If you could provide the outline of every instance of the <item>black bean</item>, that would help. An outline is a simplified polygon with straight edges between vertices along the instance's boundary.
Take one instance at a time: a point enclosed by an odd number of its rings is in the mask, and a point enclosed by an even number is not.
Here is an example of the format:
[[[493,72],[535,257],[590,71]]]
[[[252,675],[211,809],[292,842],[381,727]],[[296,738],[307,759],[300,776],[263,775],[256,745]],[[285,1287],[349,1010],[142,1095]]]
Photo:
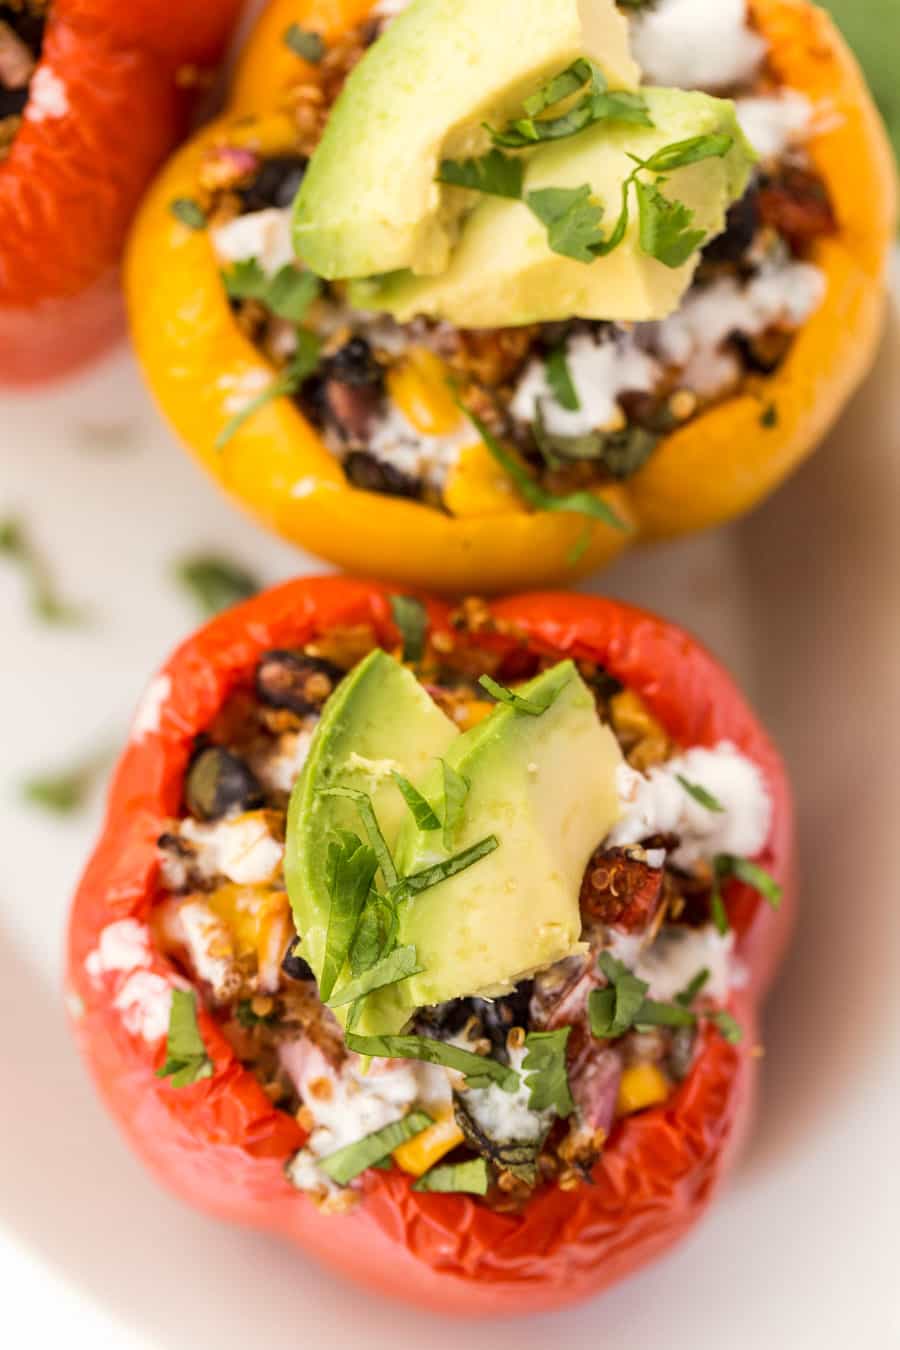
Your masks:
[[[297,939],[292,939],[288,947],[282,962],[281,969],[289,978],[298,981],[307,982],[315,980],[315,976],[307,961],[301,956],[295,953],[294,949],[298,944]]]
[[[8,24],[29,49],[36,58],[40,55],[43,43],[46,20],[46,14],[39,14],[17,5],[1,4],[0,9],[0,20]]]
[[[369,342],[364,337],[354,336],[323,363],[327,376],[341,383],[355,387],[372,387],[383,388],[384,380],[384,369],[375,357]]]
[[[286,208],[291,206],[304,178],[308,162],[306,157],[298,155],[279,155],[265,160],[252,182],[240,190],[240,194],[244,212],[248,213],[269,208]]]
[[[256,692],[261,701],[272,707],[286,709],[302,716],[318,711],[343,677],[343,672],[330,662],[310,656],[301,651],[275,650],[265,654],[258,663],[255,679]]]
[[[493,1055],[507,1064],[509,1059],[506,1044],[508,1033],[515,1025],[527,1031],[530,1025],[529,1007],[533,990],[533,981],[523,981],[511,994],[492,1000],[474,998],[459,999],[420,1011],[416,1024],[422,1034],[444,1039],[456,1035],[474,1016],[479,1021],[482,1035],[491,1041]]]
[[[185,803],[193,815],[203,820],[217,819],[229,812],[251,810],[263,805],[264,795],[258,781],[249,766],[236,754],[219,746],[207,746],[195,756],[189,768],[184,787]]]
[[[14,116],[20,116],[27,105],[29,94],[28,88],[9,90],[0,84],[0,120]]]
[[[347,478],[353,486],[367,491],[406,498],[417,499],[422,496],[423,486],[420,482],[389,464],[364,451],[355,451],[347,455],[344,461],[344,468]]]
[[[718,263],[740,263],[750,249],[760,224],[757,203],[758,186],[754,185],[728,211],[725,231],[707,244],[703,251],[703,256],[706,261]]]

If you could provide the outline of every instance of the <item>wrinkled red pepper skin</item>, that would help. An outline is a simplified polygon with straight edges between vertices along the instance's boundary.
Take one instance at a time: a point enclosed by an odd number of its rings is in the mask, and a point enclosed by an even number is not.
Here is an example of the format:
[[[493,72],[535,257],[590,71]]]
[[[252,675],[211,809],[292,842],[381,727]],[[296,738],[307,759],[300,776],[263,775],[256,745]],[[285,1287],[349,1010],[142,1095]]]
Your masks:
[[[385,646],[396,645],[387,587],[339,577],[289,582],[220,617],[187,642],[164,668],[158,727],[133,735],[113,781],[105,827],[75,900],[69,936],[68,982],[74,1032],[98,1088],[134,1148],[165,1184],[190,1203],[228,1219],[280,1233],[328,1266],[381,1293],[461,1316],[524,1314],[558,1307],[596,1293],[646,1263],[681,1238],[702,1214],[736,1154],[750,1114],[755,1074],[756,1012],[788,938],[793,907],[792,812],[789,789],[778,754],[727,674],[684,632],[636,609],[597,598],[549,593],[506,599],[491,606],[493,615],[514,624],[532,649],[594,660],[642,696],[675,740],[687,745],[731,740],[762,769],[774,804],[772,834],[759,860],[785,887],[785,901],[776,914],[748,888],[733,882],[726,899],[749,980],[731,1006],[745,1030],[736,1048],[708,1029],[691,1073],[668,1102],[618,1123],[595,1173],[595,1184],[567,1194],[552,1186],[538,1193],[521,1217],[500,1216],[467,1197],[417,1194],[400,1172],[366,1174],[364,1201],[347,1216],[325,1217],[284,1179],[282,1165],[304,1138],[295,1120],[273,1109],[256,1080],[236,1060],[213,1020],[201,1013],[200,1026],[216,1068],[212,1079],[178,1090],[154,1076],[165,1047],[128,1033],[113,1002],[124,976],[89,977],[84,962],[106,924],[126,916],[146,917],[157,889],[155,842],[165,820],[179,810],[181,782],[194,739],[235,689],[247,685],[257,659],[266,649],[301,644],[337,626],[370,623]],[[447,607],[428,601],[432,627],[446,626]],[[154,952],[152,970],[171,978],[168,961]]]
[[[50,71],[64,84],[66,112],[37,119],[31,99],[8,156],[0,164],[0,386],[25,386],[63,375],[103,352],[124,330],[124,312],[119,291],[117,267],[130,220],[151,177],[186,129],[194,95],[178,83],[179,67],[212,68],[220,58],[241,5],[237,0],[53,0],[38,71]]]

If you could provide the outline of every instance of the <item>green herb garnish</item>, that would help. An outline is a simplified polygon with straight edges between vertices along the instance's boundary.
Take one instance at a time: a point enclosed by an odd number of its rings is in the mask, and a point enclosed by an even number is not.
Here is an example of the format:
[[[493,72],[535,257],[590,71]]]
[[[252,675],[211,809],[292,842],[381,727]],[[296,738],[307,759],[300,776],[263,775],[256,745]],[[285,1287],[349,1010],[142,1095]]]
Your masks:
[[[746,858],[729,854],[718,854],[714,860],[714,870],[718,879],[731,878],[739,880],[757,891],[769,904],[774,909],[778,910],[783,898],[783,889],[767,871],[758,864]]]
[[[777,426],[779,422],[779,415],[777,405],[771,402],[764,410],[760,418],[760,425],[766,429],[771,429]]]
[[[525,1042],[526,1054],[522,1063],[526,1083],[530,1089],[529,1107],[535,1111],[553,1110],[562,1118],[568,1117],[575,1108],[569,1085],[566,1058],[566,1047],[572,1028],[567,1026],[554,1031],[528,1033]]]
[[[254,300],[262,304],[273,314],[289,322],[299,324],[305,317],[310,306],[321,294],[322,282],[313,272],[299,269],[290,263],[285,264],[273,275],[269,275],[262,267],[256,256],[236,262],[231,270],[222,272],[222,280],[229,298],[233,300]]]
[[[453,1193],[464,1193],[484,1196],[489,1189],[491,1176],[489,1166],[486,1160],[481,1157],[457,1164],[447,1164],[436,1166],[424,1174],[413,1184],[412,1189],[418,1192]]]
[[[685,1007],[690,1007],[708,982],[711,972],[707,967],[699,971],[682,991],[676,995],[675,1001]]]
[[[696,214],[680,201],[667,199],[654,184],[646,184],[635,178],[634,184],[638,202],[640,246],[645,253],[673,269],[682,266],[708,236],[706,230],[690,228]]]
[[[460,161],[448,160],[442,161],[436,181],[446,185],[468,189],[484,194],[517,200],[521,199],[524,179],[524,166],[522,161],[503,154],[500,149],[494,149],[483,156]]]
[[[217,437],[215,443],[216,450],[222,450],[245,423],[264,406],[284,396],[290,396],[297,392],[305,381],[317,369],[321,348],[321,340],[306,329],[299,329],[297,335],[298,343],[296,352],[285,370],[273,380],[269,386],[249,401],[245,407],[228,421]]]
[[[156,1077],[170,1077],[172,1087],[180,1088],[212,1076],[214,1070],[197,1023],[196,992],[172,989],[170,1015],[166,1046],[166,1058],[162,1067],[156,1071]]]
[[[14,518],[0,519],[0,556],[18,565],[26,579],[28,590],[30,608],[35,616],[44,622],[54,624],[77,624],[83,622],[85,617],[83,612],[60,598],[44,561],[33,545],[21,520]]]
[[[378,989],[397,983],[411,976],[422,972],[423,967],[418,966],[416,948],[411,945],[396,948],[386,956],[379,960],[357,978],[339,989],[328,1001],[328,1006],[332,1008],[344,1006],[364,997]]]
[[[258,579],[246,569],[226,559],[212,555],[197,555],[179,560],[174,567],[174,579],[194,600],[200,615],[210,617],[258,593],[260,586]]]
[[[697,1020],[696,1015],[688,1008],[676,1003],[667,1003],[655,1000],[645,999],[640,1006],[634,1018],[633,1025],[640,1030],[655,1027],[677,1028],[695,1026]]]
[[[396,903],[392,898],[371,889],[352,940],[349,955],[350,968],[354,977],[361,977],[390,954],[396,941],[399,925],[399,917]]]
[[[424,654],[428,624],[428,617],[426,608],[422,602],[414,597],[402,595],[391,595],[390,604],[393,620],[401,635],[403,646],[403,659],[405,663],[414,664],[422,660]]]
[[[723,813],[725,809],[716,797],[704,787],[688,780],[680,774],[676,774],[676,779],[688,795],[700,805],[709,811],[715,813]]]
[[[645,100],[641,94],[629,92],[609,92],[606,80],[601,70],[589,60],[579,59],[522,104],[527,116],[515,120],[500,131],[485,126],[495,145],[514,150],[529,148],[539,143],[567,138],[600,121],[624,121],[652,127]],[[587,93],[559,116],[539,118],[539,114],[546,112],[587,87]]]
[[[549,690],[537,699],[526,697],[517,693],[485,674],[480,677],[477,683],[499,702],[511,707],[515,712],[532,716],[542,716],[556,700],[564,686]]]
[[[570,370],[565,345],[559,345],[547,357],[545,363],[545,371],[548,385],[557,403],[566,410],[571,412],[580,411],[581,404]]]
[[[708,1021],[715,1025],[725,1040],[732,1045],[739,1044],[743,1037],[743,1031],[740,1025],[729,1011],[722,1009],[705,1015]]]
[[[29,777],[21,785],[22,798],[29,804],[59,815],[71,814],[84,806],[99,776],[109,760],[109,755],[105,750],[100,754],[95,753],[78,764],[53,774],[40,774]]]
[[[478,1055],[442,1041],[416,1036],[358,1036],[350,1032],[345,1038],[348,1048],[362,1056],[378,1058],[410,1059],[443,1066],[464,1073],[468,1087],[477,1089],[496,1084],[506,1092],[515,1092],[519,1085],[519,1073],[496,1060]]]
[[[470,782],[444,760],[442,760],[443,789],[444,799],[443,842],[448,850],[452,848],[454,835],[463,817],[466,799],[470,789]]]
[[[207,215],[197,200],[189,197],[180,197],[172,200],[169,205],[170,212],[178,221],[190,229],[196,231],[204,230],[207,223]]]
[[[433,831],[441,828],[441,820],[425,797],[417,790],[411,782],[402,775],[394,771],[391,776],[407,805],[418,827],[425,831]]]
[[[377,859],[385,884],[389,887],[395,887],[399,879],[393,859],[375,814],[371,799],[365,792],[351,788],[337,786],[332,788],[323,788],[319,790],[319,796],[344,798],[354,802],[364,825],[372,849]]]
[[[327,1003],[343,968],[379,864],[375,851],[352,832],[340,830],[329,840],[326,857],[326,885],[331,901],[319,989],[321,1000]]]
[[[393,895],[399,901],[405,900],[441,883],[469,867],[498,848],[500,843],[496,836],[491,835],[448,858],[401,879],[394,888]]]
[[[563,496],[557,496],[543,489],[513,455],[502,446],[479,417],[460,404],[462,410],[478,432],[488,450],[512,480],[523,499],[535,510],[541,510],[584,515],[599,520],[616,529],[625,530],[629,528],[603,499],[586,490]]]
[[[649,985],[631,972],[608,952],[602,952],[597,964],[609,983],[605,988],[592,991],[589,997],[589,1013],[592,1035],[602,1039],[616,1039],[630,1029],[643,1005]]]
[[[390,1157],[396,1148],[430,1127],[434,1121],[423,1111],[414,1111],[405,1117],[319,1160],[318,1167],[339,1185],[346,1185],[364,1171]]]
[[[320,33],[304,29],[300,24],[294,22],[284,31],[283,40],[286,46],[297,55],[310,64],[317,64],[321,62],[326,50],[326,45]]]

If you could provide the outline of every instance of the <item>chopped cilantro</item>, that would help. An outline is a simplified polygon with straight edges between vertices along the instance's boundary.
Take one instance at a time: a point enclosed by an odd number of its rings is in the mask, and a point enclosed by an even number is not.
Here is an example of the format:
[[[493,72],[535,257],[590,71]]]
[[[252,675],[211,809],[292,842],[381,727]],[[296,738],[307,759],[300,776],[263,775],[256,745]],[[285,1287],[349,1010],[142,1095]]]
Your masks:
[[[729,1011],[721,1009],[706,1015],[708,1021],[715,1025],[725,1040],[732,1045],[739,1044],[743,1036],[743,1031],[740,1025]]]
[[[353,938],[378,868],[378,859],[374,850],[350,831],[335,831],[328,843],[326,859],[326,886],[331,899],[325,948],[319,982],[320,997],[324,1003],[329,1000],[348,956]]]
[[[411,945],[396,948],[386,956],[379,960],[361,975],[339,989],[328,1001],[328,1006],[334,1008],[350,1004],[376,990],[399,982],[411,976],[422,972],[424,968],[418,965],[416,948]]]
[[[692,799],[709,811],[715,813],[723,813],[725,809],[714,795],[705,788],[688,780],[680,774],[676,774],[676,778],[679,783]]]
[[[644,97],[639,93],[609,92],[603,72],[590,61],[581,58],[523,103],[526,116],[515,120],[500,131],[486,127],[495,145],[510,149],[524,149],[539,143],[567,138],[600,121],[624,121],[652,126]],[[538,117],[575,94],[586,89],[582,97],[556,117]]]
[[[272,276],[264,270],[256,256],[237,261],[232,269],[221,274],[227,294],[231,300],[255,300],[262,304],[272,313],[288,322],[299,324],[304,319],[311,304],[321,294],[322,283],[319,277],[307,270],[302,270],[290,263],[284,265]]]
[[[566,1047],[572,1028],[566,1026],[554,1031],[528,1033],[525,1042],[526,1054],[522,1064],[526,1083],[530,1090],[529,1107],[536,1112],[552,1109],[562,1118],[568,1117],[574,1110],[574,1104],[569,1085],[566,1060]]]
[[[337,786],[332,788],[323,788],[319,790],[319,796],[345,798],[354,802],[365,827],[370,846],[375,855],[385,883],[389,888],[395,886],[399,880],[394,862],[374,811],[371,799],[366,793],[356,789]]]
[[[776,403],[770,403],[764,410],[760,417],[760,423],[763,428],[770,429],[777,427],[779,423],[779,415]]]
[[[758,864],[746,858],[728,854],[718,854],[714,860],[714,870],[716,879],[734,878],[755,889],[769,904],[774,909],[779,909],[783,896],[783,889],[767,871]]]
[[[371,889],[353,937],[349,953],[349,964],[354,977],[359,977],[367,973],[390,953],[396,940],[399,924],[399,917],[394,899]]]
[[[573,412],[580,411],[581,403],[570,370],[565,345],[559,345],[550,352],[545,361],[545,372],[548,385],[556,402],[567,411]]]
[[[733,137],[725,133],[711,133],[696,136],[677,142],[673,142],[657,151],[645,161],[638,161],[640,168],[658,174],[666,174],[678,168],[689,166],[710,158],[722,158],[729,153],[733,145]]]
[[[49,624],[69,625],[84,622],[84,612],[60,598],[44,560],[33,545],[21,520],[12,517],[0,521],[0,556],[18,565],[27,580],[30,607],[35,617]]]
[[[527,698],[506,687],[485,674],[480,677],[477,683],[498,701],[512,708],[515,712],[533,716],[542,716],[555,701],[564,686],[548,691],[538,699]]]
[[[392,595],[390,599],[391,612],[395,624],[400,632],[403,644],[403,660],[411,665],[423,660],[428,626],[428,617],[425,605],[415,597],[403,595]]]
[[[601,952],[598,964],[608,983],[606,987],[592,992],[589,999],[589,1012],[592,1034],[601,1039],[614,1039],[624,1034],[634,1023],[635,1017],[643,1005],[648,986],[608,952]]]
[[[635,184],[638,205],[640,245],[644,252],[671,268],[681,267],[706,238],[706,230],[690,228],[696,213],[679,201],[673,201],[665,197],[655,185],[643,183],[637,178]]]
[[[29,804],[59,815],[71,814],[84,806],[109,757],[105,751],[101,754],[94,754],[82,762],[56,773],[35,775],[25,780],[21,785],[22,798]]]
[[[678,1003],[668,1003],[646,998],[641,1004],[634,1018],[633,1025],[640,1030],[653,1027],[677,1028],[694,1026],[697,1020],[696,1015],[688,1008]]]
[[[442,759],[443,793],[444,799],[443,840],[445,848],[450,849],[453,845],[453,837],[464,813],[465,803],[471,786],[469,781]]]
[[[440,1065],[465,1074],[467,1086],[471,1088],[487,1087],[494,1083],[507,1092],[515,1092],[519,1085],[519,1073],[496,1060],[467,1051],[443,1041],[412,1035],[390,1036],[359,1036],[351,1032],[345,1037],[348,1048],[366,1057],[409,1059]]]
[[[460,1163],[435,1166],[423,1175],[413,1184],[412,1189],[418,1192],[461,1193],[485,1195],[489,1189],[491,1176],[489,1165],[484,1158],[478,1158]]]
[[[524,170],[523,161],[506,155],[499,149],[494,149],[482,156],[459,161],[443,160],[436,181],[446,185],[473,190],[484,194],[519,200],[522,194]]]
[[[605,208],[593,199],[590,184],[573,188],[551,187],[535,190],[526,194],[525,201],[531,211],[547,229],[549,246],[556,253],[583,263],[592,263],[605,252],[611,251],[612,237],[608,240],[604,239],[602,224]]]
[[[196,231],[204,230],[207,223],[207,215],[198,201],[189,197],[180,197],[172,200],[169,206],[171,214],[181,223],[190,229]]]
[[[711,974],[709,968],[703,968],[697,973],[683,990],[676,995],[675,1001],[683,1006],[688,1007],[694,1002],[708,982]]]
[[[283,40],[290,50],[310,64],[317,64],[321,62],[326,50],[326,45],[320,33],[304,29],[299,23],[294,22],[284,31]]]
[[[214,1070],[197,1023],[196,992],[172,989],[170,1015],[166,1047],[166,1058],[163,1065],[156,1073],[156,1077],[169,1077],[173,1087],[180,1088],[212,1076]]]
[[[321,346],[320,339],[307,330],[300,328],[297,333],[298,345],[294,356],[283,372],[275,378],[269,386],[249,401],[245,407],[229,420],[217,436],[215,443],[216,450],[222,450],[239,430],[259,409],[278,398],[295,394],[308,377],[313,374],[318,365]]]
[[[321,1159],[318,1165],[336,1184],[345,1185],[363,1172],[389,1158],[396,1148],[430,1127],[433,1122],[427,1114],[421,1111],[413,1111],[406,1116],[352,1143]]]
[[[429,802],[414,786],[408,779],[396,772],[392,772],[392,778],[405,801],[418,827],[425,831],[433,831],[441,828],[442,822]]]
[[[499,846],[499,840],[492,834],[451,857],[433,864],[422,870],[402,878],[394,889],[393,896],[398,900],[405,900],[437,885],[471,866],[484,857],[496,850]]]
[[[224,558],[213,555],[196,555],[180,559],[174,566],[174,579],[193,599],[201,616],[210,617],[256,594],[260,588],[259,580],[246,569]]]

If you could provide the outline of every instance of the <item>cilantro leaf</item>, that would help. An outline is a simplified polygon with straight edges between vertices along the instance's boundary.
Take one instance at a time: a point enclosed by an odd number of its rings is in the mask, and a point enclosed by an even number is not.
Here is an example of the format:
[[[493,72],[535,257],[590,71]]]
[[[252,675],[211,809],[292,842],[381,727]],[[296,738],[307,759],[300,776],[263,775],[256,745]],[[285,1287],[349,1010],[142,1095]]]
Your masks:
[[[239,430],[259,409],[281,397],[294,394],[318,366],[321,347],[321,340],[306,329],[299,329],[297,334],[298,344],[294,357],[282,373],[276,377],[268,387],[248,402],[246,406],[231,418],[222,429],[215,440],[215,450],[222,450]]]
[[[319,796],[344,798],[353,801],[357,807],[368,837],[370,846],[376,858],[385,883],[389,887],[394,887],[399,879],[393,859],[375,814],[371,799],[365,792],[357,789],[337,786],[330,788],[319,788]]]
[[[205,229],[207,222],[207,215],[198,201],[189,197],[180,197],[172,200],[169,205],[170,212],[180,223],[192,230],[199,231]]]
[[[490,1168],[485,1158],[477,1158],[462,1163],[440,1165],[432,1168],[418,1179],[412,1186],[413,1190],[419,1192],[450,1193],[464,1193],[484,1196],[490,1188]]]
[[[106,766],[109,756],[105,750],[90,756],[79,763],[55,773],[37,774],[21,782],[21,793],[24,800],[31,805],[59,815],[72,814],[84,805],[100,774]]]
[[[237,261],[231,270],[221,274],[229,299],[235,300],[252,299],[264,305],[276,316],[293,323],[301,323],[311,304],[321,294],[322,283],[319,277],[307,270],[301,270],[290,263],[285,264],[272,276],[265,272],[256,256]]]
[[[18,566],[26,579],[30,608],[35,617],[48,624],[79,624],[85,619],[84,613],[60,597],[44,560],[32,543],[22,521],[14,516],[0,521],[0,555]]]
[[[770,905],[774,909],[778,909],[783,898],[783,889],[767,871],[758,864],[746,858],[728,854],[718,854],[714,860],[714,872],[717,879],[734,878],[755,889]]]
[[[531,1032],[526,1036],[525,1047],[527,1052],[522,1063],[526,1082],[530,1090],[529,1107],[535,1111],[554,1110],[562,1118],[568,1117],[575,1108],[569,1085],[566,1061],[566,1047],[572,1028],[567,1026],[551,1032]]]
[[[657,174],[664,174],[679,168],[695,164],[709,158],[722,158],[730,152],[734,143],[733,137],[725,133],[713,133],[696,136],[664,146],[647,159],[639,162],[641,168]]]
[[[421,661],[424,654],[428,624],[427,610],[423,603],[415,597],[400,595],[391,595],[390,604],[393,620],[400,632],[403,643],[403,661],[412,664]]]
[[[567,138],[600,121],[619,120],[652,126],[643,94],[627,92],[609,92],[603,72],[590,61],[581,58],[523,103],[526,116],[515,120],[500,131],[486,127],[495,145],[510,149],[522,149],[538,143]],[[558,116],[539,118],[540,115],[588,86],[584,96]]]
[[[686,1007],[678,1003],[667,1003],[655,1000],[644,999],[633,1018],[633,1025],[641,1030],[651,1027],[660,1027],[677,1028],[695,1026],[697,1019],[696,1014]]]
[[[374,890],[370,891],[350,946],[349,959],[350,968],[354,977],[360,977],[370,970],[390,953],[395,943],[399,924],[396,902],[390,897]]]
[[[166,1046],[166,1058],[162,1067],[156,1071],[156,1077],[170,1077],[172,1087],[180,1088],[212,1076],[213,1069],[197,1022],[196,992],[172,989],[170,1015]]]
[[[408,779],[394,771],[391,776],[402,795],[418,827],[426,831],[433,831],[441,828],[441,821],[428,801],[414,786]]]
[[[743,1038],[743,1029],[731,1013],[724,1009],[721,1009],[706,1015],[708,1021],[715,1025],[727,1043],[734,1045],[739,1044]]]
[[[602,952],[597,963],[609,983],[605,989],[592,991],[589,1000],[589,1012],[592,1034],[601,1039],[613,1039],[622,1035],[633,1025],[636,1014],[642,1005],[649,985],[637,977],[607,952]]]
[[[392,892],[393,897],[400,901],[408,899],[448,879],[471,866],[484,857],[496,850],[499,846],[499,841],[495,835],[491,835],[448,858],[401,879]]]
[[[604,242],[602,227],[604,208],[592,199],[592,188],[586,184],[576,188],[552,187],[534,190],[526,194],[525,201],[531,211],[547,228],[549,246],[556,253],[584,263],[591,263],[599,256],[596,250]]]
[[[675,996],[675,1001],[683,1006],[688,1007],[692,1004],[706,985],[711,975],[709,968],[703,968],[697,973],[683,990]]]
[[[175,580],[193,598],[201,616],[210,617],[256,594],[260,589],[260,582],[251,572],[224,558],[212,555],[197,555],[181,559],[175,565],[174,572]]]
[[[464,812],[465,802],[471,786],[469,781],[442,759],[443,787],[443,841],[446,849],[452,848],[454,834],[460,823]]]
[[[461,405],[463,411],[480,435],[486,447],[512,480],[523,499],[536,510],[542,510],[585,515],[601,521],[605,524],[624,531],[629,528],[603,499],[586,490],[563,496],[557,496],[543,489],[513,455],[502,446],[479,417]]]
[[[580,411],[581,403],[571,374],[565,345],[559,345],[550,352],[545,361],[545,372],[548,385],[556,402],[564,409],[571,412]]]
[[[715,874],[710,903],[711,917],[714,925],[720,936],[724,936],[730,931],[730,923],[727,911],[720,887],[720,878]]]
[[[505,1091],[515,1092],[521,1079],[516,1071],[494,1059],[478,1055],[443,1041],[413,1035],[399,1036],[359,1036],[351,1032],[345,1037],[348,1048],[366,1057],[409,1059],[440,1065],[465,1074],[468,1086],[480,1087],[495,1083]]]
[[[688,780],[680,774],[676,774],[676,779],[691,798],[711,812],[716,813],[723,813],[725,809],[714,795],[705,788]]]
[[[485,194],[516,200],[521,199],[524,179],[524,166],[522,161],[506,155],[497,148],[480,157],[457,161],[449,159],[442,161],[436,181],[448,185],[476,191]]]
[[[523,107],[528,117],[534,117],[579,91],[587,83],[598,76],[605,87],[605,81],[599,69],[586,59],[580,58],[571,65],[544,85],[532,96],[524,100]]]
[[[326,1003],[330,998],[347,958],[357,925],[378,868],[378,859],[374,850],[351,832],[340,830],[329,840],[326,858],[326,884],[331,900],[319,988],[321,1000]]]
[[[321,62],[326,50],[326,45],[320,33],[304,29],[299,23],[294,22],[284,31],[283,40],[290,50],[310,64],[317,64]]]
[[[416,947],[408,945],[396,948],[388,955],[375,963],[361,975],[340,988],[328,1001],[328,1006],[332,1008],[344,1006],[366,996],[376,990],[399,982],[411,976],[422,972],[424,968],[418,965]]]
[[[346,1185],[364,1171],[386,1159],[401,1145],[430,1127],[433,1123],[432,1119],[423,1111],[413,1111],[406,1116],[350,1144],[319,1160],[319,1168],[339,1185]]]
[[[640,244],[643,251],[671,269],[677,268],[683,265],[708,236],[706,230],[690,228],[696,214],[681,202],[668,199],[656,187],[635,179],[635,186],[639,212]]]
[[[548,710],[562,691],[563,686],[547,691],[538,699],[527,698],[504,686],[486,674],[480,677],[477,683],[498,701],[512,708],[515,712],[533,716],[540,716]]]

